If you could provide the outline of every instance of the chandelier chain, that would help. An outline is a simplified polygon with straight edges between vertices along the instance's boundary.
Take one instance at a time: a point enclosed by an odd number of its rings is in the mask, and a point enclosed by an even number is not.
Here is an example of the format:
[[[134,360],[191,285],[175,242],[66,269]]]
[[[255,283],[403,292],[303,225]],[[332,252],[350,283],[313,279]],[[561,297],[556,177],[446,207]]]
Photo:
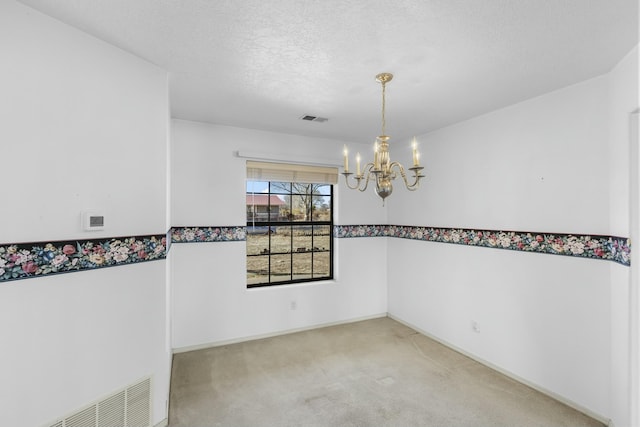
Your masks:
[[[382,135],[386,135],[386,125],[385,108],[386,100],[385,102],[386,88],[386,82],[383,81],[382,84]]]

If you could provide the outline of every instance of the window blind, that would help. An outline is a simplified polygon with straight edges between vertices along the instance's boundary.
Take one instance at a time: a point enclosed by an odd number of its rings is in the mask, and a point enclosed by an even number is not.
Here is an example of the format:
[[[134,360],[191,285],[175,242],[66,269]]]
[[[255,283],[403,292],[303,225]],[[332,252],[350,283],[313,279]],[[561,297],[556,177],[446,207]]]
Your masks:
[[[301,182],[302,183],[327,184],[338,184],[338,167],[328,167],[293,164],[262,162],[247,160],[247,179],[255,181]]]

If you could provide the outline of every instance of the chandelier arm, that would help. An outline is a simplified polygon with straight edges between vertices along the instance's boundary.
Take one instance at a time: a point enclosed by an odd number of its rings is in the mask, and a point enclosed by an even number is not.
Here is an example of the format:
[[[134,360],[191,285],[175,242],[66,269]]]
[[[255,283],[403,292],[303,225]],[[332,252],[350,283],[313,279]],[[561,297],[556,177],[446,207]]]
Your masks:
[[[410,168],[414,173],[414,182],[411,184],[409,184],[406,174],[405,168],[398,162],[393,162],[389,165],[389,169],[397,168],[401,175],[405,184],[406,188],[410,191],[414,191],[418,189],[420,183],[420,179],[424,177],[420,172],[424,168],[419,166]]]
[[[366,178],[364,182],[364,185],[360,191],[363,192],[368,188],[369,183],[372,179],[372,175],[373,176],[377,175],[371,171],[374,169],[374,163],[368,163],[364,166],[364,170],[363,175],[366,175]]]
[[[353,187],[349,182],[349,177],[347,176],[351,174],[350,173],[348,174],[342,173],[345,177],[345,182],[348,188],[353,190],[358,189],[359,189],[360,181],[360,179],[356,178],[356,183]]]
[[[358,189],[359,189],[362,178],[361,176],[354,176],[355,183],[356,184],[352,186],[349,181],[349,176],[354,174],[347,172],[343,172],[342,174],[345,178],[345,182],[348,188],[353,190]]]
[[[374,175],[371,171],[374,167],[374,163],[367,163],[364,167],[362,175],[354,175],[355,185],[349,184],[349,176],[355,174],[347,172],[342,173],[345,177],[345,182],[348,188],[354,190],[356,189],[362,192],[366,191],[368,187],[368,183],[372,180],[372,175]],[[360,187],[363,181],[364,179],[364,186]]]

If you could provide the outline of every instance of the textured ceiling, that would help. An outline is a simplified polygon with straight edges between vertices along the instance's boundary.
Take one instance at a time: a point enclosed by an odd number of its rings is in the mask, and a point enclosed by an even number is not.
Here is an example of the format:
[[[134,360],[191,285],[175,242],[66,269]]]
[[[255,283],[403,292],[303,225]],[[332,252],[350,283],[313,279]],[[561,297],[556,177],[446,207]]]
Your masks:
[[[380,72],[394,72],[395,79],[387,86],[387,132],[395,139],[405,139],[608,72],[638,41],[638,0],[397,0],[393,1],[359,0],[24,0],[21,2],[169,70],[172,117],[229,125],[370,143],[380,132],[380,86],[373,77]],[[325,124],[298,120],[305,113],[329,118]]]

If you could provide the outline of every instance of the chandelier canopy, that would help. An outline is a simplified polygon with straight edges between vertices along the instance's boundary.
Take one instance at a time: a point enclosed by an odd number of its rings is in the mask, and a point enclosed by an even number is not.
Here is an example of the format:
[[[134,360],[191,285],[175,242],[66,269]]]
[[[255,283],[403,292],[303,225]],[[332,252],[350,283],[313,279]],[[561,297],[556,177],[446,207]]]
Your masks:
[[[344,146],[344,170],[341,174],[345,176],[346,185],[351,189],[362,191],[366,190],[370,181],[375,181],[377,194],[382,198],[384,206],[385,198],[389,196],[393,190],[392,181],[400,174],[407,189],[414,192],[419,187],[420,179],[424,177],[421,173],[423,168],[419,163],[419,155],[415,136],[412,143],[413,155],[413,166],[407,169],[413,172],[411,184],[407,178],[405,169],[398,161],[391,162],[389,150],[389,141],[390,137],[386,135],[385,102],[386,83],[392,80],[393,76],[390,72],[376,75],[376,79],[382,86],[382,134],[376,138],[374,146],[374,162],[367,163],[362,170],[360,154],[356,154],[356,172],[350,184],[350,178],[353,173],[348,170],[349,160],[348,148]]]

